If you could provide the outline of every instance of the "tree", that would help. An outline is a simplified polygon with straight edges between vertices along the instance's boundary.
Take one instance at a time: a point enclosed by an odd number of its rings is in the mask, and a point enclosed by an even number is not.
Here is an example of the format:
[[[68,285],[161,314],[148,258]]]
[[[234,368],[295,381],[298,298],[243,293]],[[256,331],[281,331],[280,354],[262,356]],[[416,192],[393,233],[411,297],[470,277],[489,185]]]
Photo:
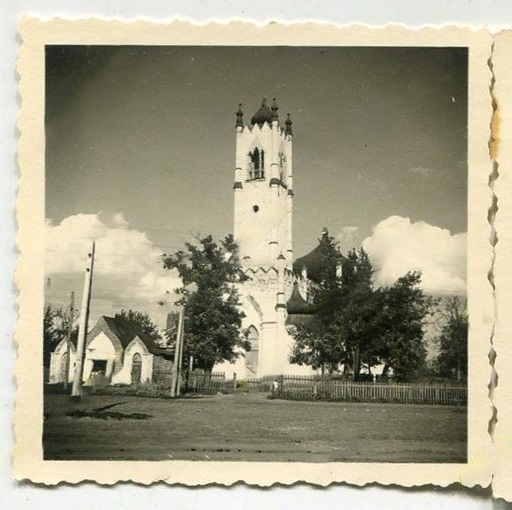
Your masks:
[[[309,298],[316,313],[311,323],[296,327],[291,333],[295,340],[290,359],[291,363],[310,366],[315,369],[332,372],[336,370],[343,356],[339,332],[333,325],[333,316],[339,304],[340,296],[341,278],[336,269],[341,260],[338,244],[334,238],[325,230],[319,241],[319,259],[315,274],[315,281],[310,283]]]
[[[78,335],[78,326],[75,324],[77,316],[76,310],[71,318],[70,310],[52,306],[51,304],[47,304],[44,309],[43,324],[43,366],[49,367],[51,354],[62,340],[68,337],[70,322],[72,327],[71,334],[71,340],[76,343]]]
[[[171,311],[167,316],[166,327],[164,333],[164,347],[174,347],[177,339],[178,333],[179,319],[180,313],[177,311]]]
[[[467,377],[468,369],[468,317],[465,303],[459,296],[453,296],[445,299],[442,307],[439,311],[442,325],[440,334],[438,338],[439,346],[440,350],[438,358],[438,364],[441,375],[449,377],[455,376],[457,380]]]
[[[346,257],[341,257],[336,240],[325,232],[319,241],[320,267],[318,281],[311,286],[311,299],[315,312],[313,320],[308,324],[297,328],[292,334],[295,340],[291,358],[292,363],[311,366],[330,373],[338,371],[344,364],[357,378],[363,364],[372,366],[374,359],[366,347],[375,319],[375,293],[373,287],[373,268],[364,249],[350,251]],[[341,275],[337,269],[340,263],[342,267]]]
[[[324,246],[319,253],[325,254],[323,279],[313,287],[312,298],[316,313],[311,323],[299,327],[292,333],[295,340],[291,361],[298,364],[303,364],[331,372],[339,370],[343,366],[357,380],[364,366],[371,373],[372,368],[383,363],[385,374],[392,368],[397,379],[405,380],[413,378],[424,363],[426,354],[423,342],[423,328],[434,301],[420,289],[421,274],[416,272],[408,273],[391,285],[375,288],[373,277],[375,271],[364,249],[352,250],[343,258],[341,276],[337,275],[335,269],[340,257],[335,240],[327,235],[322,238]]]
[[[164,267],[177,270],[183,282],[183,288],[177,292],[181,297],[179,304],[185,305],[185,340],[184,347],[185,359],[193,355],[195,366],[211,373],[215,364],[224,361],[233,361],[241,354],[240,349],[250,350],[250,344],[242,327],[243,313],[240,308],[239,294],[235,286],[246,279],[239,264],[238,247],[232,236],[228,236],[216,243],[210,235],[200,239],[197,244],[186,243],[186,249],[164,258]]]
[[[316,315],[310,324],[299,326],[291,332],[295,340],[290,359],[291,363],[309,366],[315,369],[320,369],[323,375],[327,370],[328,374],[338,371],[340,365],[345,359],[345,351],[343,343],[341,340],[339,329],[333,324],[321,319]]]
[[[345,354],[343,362],[352,373],[354,378],[358,378],[362,368],[365,364],[371,374],[371,368],[378,362],[372,348],[379,315],[379,293],[374,290],[373,281],[374,270],[367,254],[362,248],[358,250],[352,249],[344,260],[339,302],[335,311],[334,324],[340,331],[339,335],[342,340]]]
[[[426,357],[426,349],[424,343],[424,329],[427,319],[431,314],[436,301],[431,297],[426,295],[420,287],[421,279],[421,272],[409,272],[401,277],[391,286],[380,289],[379,320],[378,334],[376,338],[375,352],[377,359],[384,363],[384,374],[392,367],[395,377],[399,380],[410,380],[416,376],[425,363]]]
[[[325,229],[319,241],[318,251],[319,255],[318,267],[316,268],[315,277],[316,282],[312,282],[310,289],[310,299],[319,309],[323,309],[324,314],[328,314],[332,309],[333,303],[338,295],[338,292],[341,285],[341,277],[337,271],[338,265],[342,263],[342,257],[339,250],[339,244],[333,237],[329,235],[327,230]]]
[[[122,309],[121,312],[116,313],[114,317],[116,319],[121,319],[137,325],[149,341],[150,347],[156,347],[162,344],[164,340],[162,335],[158,328],[153,322],[148,313],[129,309],[128,310]]]

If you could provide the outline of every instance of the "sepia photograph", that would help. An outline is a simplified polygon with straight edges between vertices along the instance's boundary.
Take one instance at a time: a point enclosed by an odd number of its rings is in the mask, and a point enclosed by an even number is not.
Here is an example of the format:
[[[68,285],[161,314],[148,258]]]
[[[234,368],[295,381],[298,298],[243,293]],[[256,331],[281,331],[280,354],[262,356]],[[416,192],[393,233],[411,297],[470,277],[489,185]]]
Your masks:
[[[344,46],[96,45],[50,44],[45,46],[44,125],[44,306],[39,346],[44,406],[43,455],[45,460],[144,461],[200,461],[398,463],[466,463],[468,459],[468,47],[461,46]]]

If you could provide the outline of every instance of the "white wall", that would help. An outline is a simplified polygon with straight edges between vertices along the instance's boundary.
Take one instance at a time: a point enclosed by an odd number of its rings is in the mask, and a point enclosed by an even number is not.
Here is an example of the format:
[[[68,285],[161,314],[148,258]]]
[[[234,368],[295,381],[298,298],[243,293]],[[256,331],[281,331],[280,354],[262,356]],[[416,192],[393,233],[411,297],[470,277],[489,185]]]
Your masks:
[[[142,360],[141,373],[141,382],[151,382],[153,371],[153,356],[148,350],[141,340],[137,338],[129,344],[124,352],[116,352],[111,341],[105,333],[101,332],[91,341],[86,350],[84,361],[83,383],[87,383],[91,375],[94,360],[107,360],[106,377],[112,377],[111,384],[132,384],[131,376],[133,356],[137,353],[140,354]],[[51,355],[50,367],[49,382],[53,384],[63,382],[62,375],[62,369],[63,357],[67,349],[66,342],[62,341],[58,345],[55,350]],[[74,377],[76,357],[76,348],[72,346],[70,358],[71,362],[69,376],[69,382],[72,382]],[[116,373],[115,367],[122,367]]]
[[[243,322],[244,329],[254,324],[259,333],[259,361],[256,375],[246,369],[244,357],[233,363],[221,363],[214,369],[225,372],[230,378],[236,372],[239,378],[303,372],[301,367],[289,366],[288,360],[293,343],[284,326],[285,311],[276,309],[278,291],[291,291],[284,288],[284,280],[279,280],[277,269],[279,262],[277,258],[282,254],[285,258],[283,267],[291,268],[293,260],[292,225],[292,197],[288,195],[288,190],[280,186],[269,187],[271,178],[282,178],[291,189],[293,185],[292,164],[292,141],[290,137],[286,137],[279,126],[266,124],[236,128],[236,160],[234,200],[234,236],[239,245],[242,265],[248,268],[246,274],[252,280],[243,284],[240,289],[243,299],[242,307],[246,317]],[[248,181],[249,153],[256,147],[265,151],[265,179]],[[286,164],[282,171],[278,164],[280,151],[286,155]],[[249,299],[250,295],[257,303],[258,315]],[[281,117],[283,127],[285,119]]]
[[[151,382],[152,378],[153,364],[153,355],[149,353],[147,349],[140,339],[137,338],[128,345],[124,353],[123,364],[120,371],[113,375],[111,384],[131,384],[137,382],[142,383]],[[133,357],[135,354],[139,354],[142,360],[141,373],[141,381],[132,381],[132,373]]]
[[[278,127],[273,131],[266,122],[261,128],[257,125],[237,131],[235,182],[240,182],[243,188],[234,190],[234,236],[240,247],[240,258],[245,266],[272,266],[281,252],[285,257],[293,255],[287,251],[291,246],[291,237],[288,232],[291,225],[288,191],[281,186],[269,187],[271,177],[279,177],[279,171],[277,166],[279,150],[283,149],[288,159],[285,179],[291,179],[291,148],[291,141],[285,139]],[[249,159],[247,155],[255,146],[265,150],[265,179],[247,181]],[[270,241],[277,241],[277,246],[269,246]],[[260,208],[256,213],[253,209],[254,205]],[[244,259],[247,255],[251,259]]]
[[[286,330],[284,323],[279,320],[276,304],[277,283],[267,282],[262,281],[261,283],[248,282],[240,287],[239,291],[241,295],[242,309],[246,316],[242,321],[243,328],[249,328],[252,324],[259,332],[259,350],[258,369],[256,375],[249,371],[245,364],[245,359],[242,355],[233,363],[226,362],[215,365],[214,371],[225,373],[227,379],[232,379],[235,372],[238,379],[283,374],[311,374],[315,372],[309,367],[289,364],[289,359],[294,343],[293,339]]]
[[[83,377],[84,382],[87,382],[90,378],[93,365],[93,360],[107,360],[107,370],[106,374],[108,378],[112,373],[113,369],[114,360],[122,354],[116,352],[112,343],[112,342],[104,332],[100,332],[87,346],[85,355]]]
[[[51,352],[49,378],[49,383],[52,384],[60,383],[64,382],[63,365],[63,359],[67,352],[67,341],[63,339],[57,346],[52,354]],[[74,377],[76,358],[76,350],[73,344],[70,347],[70,360],[68,378],[68,382],[72,382]]]

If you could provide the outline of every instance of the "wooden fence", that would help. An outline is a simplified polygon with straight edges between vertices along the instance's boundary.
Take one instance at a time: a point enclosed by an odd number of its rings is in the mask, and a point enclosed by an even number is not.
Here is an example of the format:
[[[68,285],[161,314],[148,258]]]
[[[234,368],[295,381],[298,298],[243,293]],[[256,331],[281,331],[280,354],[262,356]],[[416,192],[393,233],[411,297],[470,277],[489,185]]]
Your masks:
[[[264,392],[270,392],[272,388],[272,382],[277,378],[274,376],[267,376],[260,378],[250,378],[242,380],[238,383],[238,387],[244,390]]]
[[[215,394],[220,392],[224,393],[232,391],[236,385],[236,381],[226,380],[224,372],[213,372],[209,374],[199,371],[191,371],[185,378],[183,385],[183,393],[194,393],[208,395]]]
[[[188,376],[188,380],[184,380],[183,391],[196,394],[211,395],[219,393],[230,393],[236,390],[266,392],[274,398],[293,400],[310,400],[415,404],[448,405],[465,405],[467,401],[467,389],[465,385],[445,384],[438,383],[432,384],[383,382],[355,382],[347,380],[315,376],[296,376],[292,375],[278,376],[268,376],[261,378],[252,378],[238,381],[234,379],[226,380],[225,373],[216,373],[208,374],[194,370]],[[272,385],[274,380],[278,381],[277,390],[273,392]]]
[[[274,395],[275,398],[280,398],[298,400],[316,400],[339,401],[368,402],[383,402],[409,404],[462,405],[467,404],[467,387],[462,385],[404,383],[382,382],[358,382],[336,379],[320,378],[313,376],[283,376],[278,379],[278,388]]]

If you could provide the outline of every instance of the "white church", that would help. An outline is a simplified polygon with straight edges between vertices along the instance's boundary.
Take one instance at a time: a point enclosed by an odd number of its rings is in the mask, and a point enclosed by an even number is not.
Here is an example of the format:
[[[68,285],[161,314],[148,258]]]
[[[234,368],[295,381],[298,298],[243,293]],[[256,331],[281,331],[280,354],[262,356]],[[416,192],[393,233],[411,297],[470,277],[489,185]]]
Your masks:
[[[243,327],[248,329],[252,349],[232,363],[216,364],[215,371],[224,371],[227,377],[232,377],[235,372],[238,379],[284,374],[313,374],[312,368],[291,364],[289,360],[294,341],[289,331],[294,325],[308,320],[312,315],[311,306],[307,301],[307,289],[309,280],[313,278],[318,261],[318,249],[294,262],[292,230],[294,190],[293,185],[293,139],[292,122],[289,113],[283,125],[279,118],[277,104],[275,98],[269,108],[265,100],[248,125],[244,124],[243,113],[240,104],[236,116],[236,161],[234,177],[234,236],[240,249],[240,257],[243,270],[248,279],[239,288],[244,314]]]

